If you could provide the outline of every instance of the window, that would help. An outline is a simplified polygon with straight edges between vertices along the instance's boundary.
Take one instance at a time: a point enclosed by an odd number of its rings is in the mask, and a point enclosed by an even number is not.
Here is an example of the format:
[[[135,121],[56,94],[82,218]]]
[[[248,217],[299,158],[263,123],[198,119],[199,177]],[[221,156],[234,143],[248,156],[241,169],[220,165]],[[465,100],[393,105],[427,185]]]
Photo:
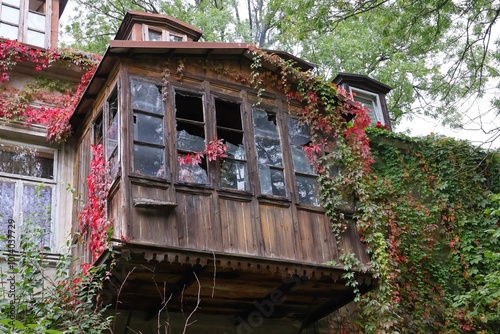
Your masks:
[[[318,190],[317,175],[313,167],[309,162],[302,148],[311,142],[309,125],[301,123],[298,119],[292,118],[288,118],[288,124],[289,136],[290,140],[293,163],[298,201],[303,204],[318,206],[320,205],[319,201]]]
[[[165,161],[164,116],[164,108],[161,88],[152,83],[133,79],[131,82],[131,90],[133,114],[133,131],[134,145],[133,172],[138,174],[162,178],[166,176]]]
[[[176,126],[177,151],[178,159],[178,181],[182,182],[200,184],[208,184],[207,162],[203,157],[200,162],[191,161],[190,157],[195,156],[205,150],[205,121],[202,95],[188,93],[176,91],[175,96]]]
[[[283,157],[281,146],[280,137],[277,124],[277,114],[259,109],[253,109],[253,119],[254,133],[260,183],[260,192],[267,195],[286,196],[284,176]]]
[[[351,88],[351,92],[353,95],[354,100],[358,102],[369,109],[369,113],[368,114],[371,120],[371,124],[374,125],[378,122],[385,124],[385,123],[378,95],[370,92],[355,88]]]
[[[15,239],[15,249],[19,248],[20,235],[28,222],[39,228],[42,235],[40,246],[52,248],[51,242],[52,238],[52,209],[55,180],[54,173],[54,150],[24,146],[14,143],[1,142],[0,147],[0,232],[2,236],[7,236],[9,229],[8,223],[11,218],[15,223],[14,235]],[[0,249],[7,249],[7,240],[0,240]]]
[[[241,104],[218,99],[215,99],[215,104],[217,131],[217,139],[223,139],[225,144],[229,147],[226,153],[228,157],[223,159],[221,165],[220,184],[222,188],[228,188],[240,190],[248,190],[247,170],[244,135],[241,112]]]
[[[116,88],[108,99],[107,104],[108,111],[106,135],[106,148],[105,146],[106,157],[110,171],[110,175],[112,180],[118,175],[119,165],[119,158],[118,141],[119,137],[118,96]]]
[[[26,2],[19,0],[1,0],[0,15],[0,36],[6,38],[41,47],[48,47],[45,41],[47,28],[46,25],[46,6],[45,1],[35,0],[30,0]],[[20,24],[20,22],[26,22],[26,24]]]
[[[148,41],[163,41],[178,42],[187,41],[187,35],[173,33],[163,29],[146,25],[142,25],[143,36],[143,40]]]

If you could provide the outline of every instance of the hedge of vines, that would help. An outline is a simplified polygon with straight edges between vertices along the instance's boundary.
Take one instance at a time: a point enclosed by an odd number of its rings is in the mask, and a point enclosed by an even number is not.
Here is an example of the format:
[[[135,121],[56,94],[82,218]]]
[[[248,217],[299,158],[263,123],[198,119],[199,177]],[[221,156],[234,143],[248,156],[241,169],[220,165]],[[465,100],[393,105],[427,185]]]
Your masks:
[[[361,297],[359,304],[360,316],[356,325],[363,333],[495,333],[500,327],[500,185],[500,152],[486,152],[466,142],[435,136],[412,138],[392,133],[381,127],[370,127],[365,108],[352,101],[351,96],[337,87],[309,73],[300,72],[289,62],[255,48],[253,83],[261,91],[277,80],[285,97],[303,104],[302,120],[311,126],[312,143],[304,149],[319,173],[320,188],[322,203],[332,222],[332,231],[339,237],[345,226],[339,207],[355,198],[357,226],[371,256],[371,269],[378,282],[377,289]],[[350,256],[344,256],[344,265],[348,268],[360,265]],[[264,62],[278,68],[278,74],[264,70]]]

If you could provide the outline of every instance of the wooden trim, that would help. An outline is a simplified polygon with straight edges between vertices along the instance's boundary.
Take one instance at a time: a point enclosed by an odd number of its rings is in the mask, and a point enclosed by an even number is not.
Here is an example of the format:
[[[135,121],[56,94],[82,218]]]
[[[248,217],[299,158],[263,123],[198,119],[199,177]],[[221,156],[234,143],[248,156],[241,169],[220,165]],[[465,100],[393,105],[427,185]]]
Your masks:
[[[133,199],[133,203],[135,207],[157,207],[174,208],[178,206],[179,205],[173,202],[172,202],[156,200],[148,198],[144,198],[134,197]]]

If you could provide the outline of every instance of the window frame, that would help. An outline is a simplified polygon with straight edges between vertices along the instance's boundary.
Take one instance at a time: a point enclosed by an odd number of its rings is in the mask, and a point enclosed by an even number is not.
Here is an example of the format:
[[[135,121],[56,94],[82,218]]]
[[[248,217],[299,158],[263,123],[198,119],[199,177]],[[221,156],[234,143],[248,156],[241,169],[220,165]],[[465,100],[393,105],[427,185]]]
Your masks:
[[[147,178],[152,178],[158,180],[170,180],[170,171],[168,145],[169,131],[167,117],[167,106],[165,100],[165,94],[162,90],[162,85],[158,82],[138,76],[130,76],[128,80],[128,91],[130,98],[129,102],[130,108],[129,112],[131,128],[131,141],[132,145],[131,149],[132,155],[130,161],[130,173],[136,177]],[[162,103],[163,113],[161,114],[133,107],[132,83],[134,80],[156,86],[162,96]],[[136,145],[144,147],[149,147],[163,150],[162,154],[163,160],[163,171],[162,175],[150,175],[138,173],[135,164],[135,158],[134,154]],[[162,131],[161,137],[162,141],[162,144],[152,143],[140,140],[135,138],[135,125],[137,115],[149,116],[155,118],[161,119]]]
[[[284,137],[280,117],[284,114],[274,107],[267,107],[263,105],[255,106],[254,104],[251,108],[251,114],[252,124],[250,125],[253,135],[253,144],[256,161],[255,166],[257,172],[258,178],[255,183],[257,187],[259,195],[264,197],[280,199],[289,199],[290,195],[290,192],[287,179],[287,155],[292,153],[286,153],[286,142]],[[269,137],[257,134],[254,114],[255,110],[259,110],[269,114],[273,114],[276,118],[277,139],[278,139],[281,152],[281,158],[282,162],[281,166],[264,164],[271,170],[281,170],[284,184],[284,194],[280,195],[271,193],[264,193],[262,187],[262,181],[260,169],[259,156],[257,148],[257,137],[275,138],[273,137]],[[271,190],[272,188],[272,178],[271,180]]]
[[[14,183],[14,199],[13,216],[12,218],[15,222],[15,250],[19,250],[20,243],[21,227],[24,221],[23,205],[24,187],[27,186],[50,188],[51,192],[50,205],[50,221],[49,225],[50,233],[48,240],[49,244],[44,246],[49,248],[51,253],[55,251],[56,231],[56,226],[55,221],[57,209],[57,205],[56,200],[57,196],[58,164],[58,150],[48,147],[2,139],[0,142],[0,147],[10,147],[14,148],[19,147],[25,148],[31,150],[35,154],[40,152],[49,155],[53,161],[51,178],[32,176],[6,172],[0,172],[0,182],[10,183]],[[1,253],[6,249],[0,249]]]
[[[247,136],[249,126],[245,120],[245,108],[244,101],[240,99],[236,99],[233,97],[227,97],[221,94],[214,92],[211,93],[211,98],[214,121],[213,121],[215,128],[215,136],[211,137],[223,140],[226,145],[227,139],[222,136],[219,138],[219,130],[230,132],[241,133],[244,156],[244,159],[230,157],[230,156],[220,159],[217,165],[217,174],[218,186],[221,190],[234,192],[249,193],[252,187],[250,178],[249,161],[249,142]],[[245,174],[244,189],[234,188],[226,186],[223,186],[222,179],[222,169],[225,161],[244,164]],[[217,101],[221,101],[223,103],[228,103],[240,106],[239,107],[239,113],[241,125],[241,130],[234,128],[229,128],[226,126],[220,126],[217,122]]]
[[[371,120],[370,125],[374,125],[378,122],[385,126],[385,120],[380,99],[379,94],[368,91],[355,87],[350,87],[350,92],[353,96],[353,100],[357,102],[363,104],[356,99],[358,97],[370,100],[374,102],[374,106],[375,110],[368,109],[372,112],[369,114]],[[375,119],[372,119],[370,114],[374,115]]]
[[[35,2],[34,0],[19,0],[19,7],[8,1],[4,1],[0,0],[0,24],[16,27],[17,31],[17,37],[14,39],[20,42],[42,48],[50,48],[51,14],[52,8],[51,3],[44,0],[38,2],[45,3],[43,12],[30,9],[31,4]],[[19,17],[15,25],[13,22],[2,21],[1,17],[3,6],[5,6],[19,10]],[[40,30],[29,26],[29,14],[31,13],[44,16],[44,30]],[[29,42],[29,33],[30,31],[43,34],[43,44]]]
[[[178,33],[171,32],[165,29],[145,24],[143,24],[142,27],[142,36],[144,41],[153,41],[149,39],[149,32],[151,31],[162,34],[161,35],[161,37],[160,41],[171,42],[186,42],[187,40],[187,35]],[[182,39],[178,41],[174,41],[169,38],[172,36],[176,38]]]
[[[317,172],[311,173],[303,171],[296,170],[294,159],[293,147],[299,147],[298,144],[294,144],[291,137],[290,126],[290,120],[295,120],[299,125],[301,121],[296,115],[289,115],[286,119],[286,128],[288,143],[288,148],[290,157],[291,169],[292,178],[294,186],[293,185],[294,193],[294,199],[297,205],[303,206],[307,206],[315,208],[321,207],[321,203],[319,190],[319,183],[317,180],[319,175]],[[310,179],[314,179],[316,184],[315,191],[316,193],[314,198],[317,203],[308,203],[301,201],[299,193],[298,180],[298,176]],[[303,153],[302,147],[307,144],[302,144],[300,148]],[[309,138],[311,135],[309,132]]]

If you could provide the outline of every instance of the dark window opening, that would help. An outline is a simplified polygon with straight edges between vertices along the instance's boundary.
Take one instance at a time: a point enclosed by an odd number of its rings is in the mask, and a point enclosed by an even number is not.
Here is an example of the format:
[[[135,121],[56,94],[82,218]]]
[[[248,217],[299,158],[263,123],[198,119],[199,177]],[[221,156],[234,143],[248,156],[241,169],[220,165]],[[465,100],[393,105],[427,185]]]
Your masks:
[[[178,173],[178,180],[182,182],[200,184],[208,184],[207,160],[198,157],[205,151],[205,129],[203,103],[203,99],[201,95],[175,92],[175,101],[176,119],[178,164],[179,168]]]
[[[222,188],[228,188],[240,190],[248,190],[247,168],[245,148],[244,132],[242,124],[241,107],[239,103],[230,102],[222,100],[216,99],[215,104],[217,128],[217,138],[223,140],[228,147],[227,153],[227,157],[222,160],[220,180]]]
[[[102,110],[101,110],[96,118],[95,118],[93,127],[94,131],[94,145],[98,145],[103,143],[104,127],[103,120],[103,115]]]

